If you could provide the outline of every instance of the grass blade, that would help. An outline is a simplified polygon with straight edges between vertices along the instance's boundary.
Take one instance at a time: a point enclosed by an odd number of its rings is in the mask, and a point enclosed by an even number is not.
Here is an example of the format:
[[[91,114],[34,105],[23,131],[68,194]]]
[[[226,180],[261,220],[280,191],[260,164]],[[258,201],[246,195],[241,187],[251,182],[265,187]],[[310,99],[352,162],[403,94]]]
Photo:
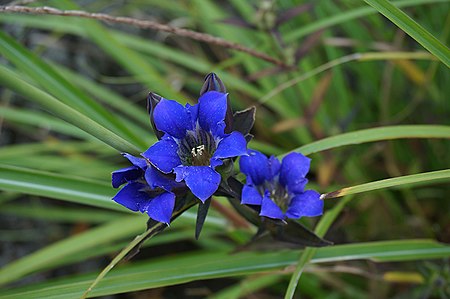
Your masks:
[[[448,67],[450,67],[450,51],[447,47],[420,25],[411,18],[409,16],[387,0],[363,0],[373,7],[414,39],[426,49],[432,53]]]
[[[10,70],[0,65],[0,81],[4,86],[13,90],[27,98],[36,101],[68,122],[71,123],[102,141],[108,145],[118,150],[136,154],[141,151],[135,146],[86,116],[61,102],[57,99],[23,80]]]
[[[367,129],[337,135],[330,137],[305,145],[294,150],[295,151],[300,152],[306,155],[322,151],[347,145],[359,144],[369,142],[397,139],[414,138],[443,138],[450,139],[450,126],[430,125],[401,125],[397,126],[390,126]]]
[[[251,252],[232,254],[221,252],[190,254],[186,256],[172,256],[164,260],[154,261],[147,261],[134,265],[120,267],[103,279],[89,296],[101,296],[177,284],[185,283],[193,280],[240,276],[263,271],[272,271],[282,269],[296,261],[299,251],[286,251],[280,254],[280,252],[260,253]],[[399,261],[438,258],[450,256],[450,247],[430,240],[403,240],[395,241],[371,242],[347,245],[340,245],[319,249],[311,262],[316,263],[343,261],[364,259],[378,261]],[[79,298],[95,277],[95,273],[52,282],[6,291],[0,298],[21,298],[25,297],[44,298]]]
[[[340,197],[352,194],[371,191],[380,189],[384,189],[396,186],[400,186],[410,184],[419,183],[423,183],[431,181],[446,180],[450,180],[450,169],[445,169],[447,170],[443,170],[398,177],[381,180],[342,189],[324,194],[320,198],[325,199]]]
[[[61,259],[81,251],[89,250],[89,248],[93,248],[119,240],[130,235],[136,234],[145,229],[145,218],[134,216],[123,217],[116,221],[110,222],[86,232],[45,247],[45,248],[13,262],[3,267],[0,271],[0,285],[13,281],[37,270],[45,268],[47,264],[52,262],[56,259]]]
[[[24,47],[4,32],[0,32],[0,50],[5,57],[36,82],[61,102],[75,110],[79,111],[115,133],[132,140],[138,144],[142,141],[132,133],[124,124],[119,121],[103,107],[93,100],[55,71],[51,66],[46,63],[36,55]]]
[[[58,199],[110,209],[125,211],[125,209],[111,200],[114,195],[115,191],[108,183],[104,183],[92,180],[88,180],[81,178],[64,176],[41,171],[37,171],[29,169],[0,164],[0,190],[12,191]]]

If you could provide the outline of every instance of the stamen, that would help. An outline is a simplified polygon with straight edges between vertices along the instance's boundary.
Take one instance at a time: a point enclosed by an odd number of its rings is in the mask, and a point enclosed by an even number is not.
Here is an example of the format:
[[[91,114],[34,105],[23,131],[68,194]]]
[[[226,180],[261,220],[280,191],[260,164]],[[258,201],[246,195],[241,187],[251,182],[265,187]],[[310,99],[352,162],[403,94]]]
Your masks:
[[[191,152],[193,157],[202,156],[203,154],[204,149],[205,151],[205,146],[203,145],[202,145],[192,148]]]
[[[216,149],[216,142],[211,134],[201,129],[197,129],[196,131],[189,131],[184,139],[180,140],[178,144],[179,144],[178,155],[183,165],[190,166],[206,166],[210,164],[210,160]]]

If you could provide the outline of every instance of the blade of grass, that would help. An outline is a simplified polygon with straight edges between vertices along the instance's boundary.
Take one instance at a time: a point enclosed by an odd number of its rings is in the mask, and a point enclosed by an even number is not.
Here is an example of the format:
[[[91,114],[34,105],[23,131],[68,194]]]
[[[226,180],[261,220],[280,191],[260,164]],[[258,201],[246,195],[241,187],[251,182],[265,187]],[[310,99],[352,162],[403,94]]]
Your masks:
[[[54,244],[47,246],[43,249],[28,255],[5,266],[0,269],[0,285],[6,284],[35,271],[46,267],[46,264],[56,259],[63,258],[84,250],[110,243],[140,232],[144,229],[145,223],[145,216],[127,216],[92,229],[84,233],[79,234],[73,237],[65,239]]]
[[[433,181],[450,180],[450,169],[444,169],[446,170],[435,171],[417,174],[386,179],[372,182],[351,187],[344,188],[339,190],[327,193],[321,195],[321,199],[326,199],[335,198],[358,193],[371,191],[380,189],[384,189],[392,187],[399,186],[407,185],[417,183],[423,183]]]
[[[305,145],[294,150],[295,151],[307,155],[322,151],[347,145],[361,144],[362,143],[386,140],[412,138],[441,138],[450,139],[450,126],[430,125],[400,125],[398,126],[390,126],[367,129],[341,134],[330,137]]]
[[[145,58],[150,57],[168,61],[177,65],[184,67],[190,71],[194,71],[202,76],[214,70],[230,88],[236,89],[254,97],[262,97],[264,93],[259,89],[246,81],[236,77],[222,69],[222,67],[214,65],[203,58],[183,51],[172,48],[158,42],[142,38],[115,30],[109,29],[108,31],[114,39],[118,40],[126,46],[143,54],[145,54]],[[81,36],[82,37],[88,38],[87,34],[78,24],[61,21],[61,17],[49,16],[34,16],[11,14],[0,14],[0,22],[6,23],[19,24],[28,27],[37,28]]]
[[[53,153],[62,154],[72,153],[74,152],[78,153],[95,152],[101,155],[110,154],[116,154],[115,150],[108,147],[104,147],[102,143],[98,143],[79,141],[55,140],[46,140],[39,142],[10,145],[0,148],[0,160],[5,161],[11,157],[13,158],[28,154],[32,152],[35,154]]]
[[[259,105],[266,103],[270,99],[287,89],[299,83],[315,76],[327,70],[332,69],[340,65],[353,61],[367,61],[386,60],[409,59],[424,59],[431,60],[436,58],[434,56],[426,52],[368,52],[366,53],[355,53],[340,57],[325,63],[299,76],[284,82],[259,99]]]
[[[103,223],[115,220],[124,215],[122,214],[111,210],[106,211],[88,208],[76,208],[72,207],[68,209],[65,207],[61,208],[48,205],[43,205],[38,202],[33,202],[30,204],[25,206],[22,204],[15,204],[11,203],[2,205],[0,211],[1,214],[5,214],[14,215],[26,218],[38,219],[50,222],[73,223],[78,223],[82,222],[87,223]]]
[[[141,144],[141,139],[127,128],[123,123],[118,120],[102,106],[90,98],[79,89],[61,76],[39,57],[24,47],[4,32],[0,32],[0,50],[5,57],[36,82],[61,102],[75,110],[84,114],[115,133],[132,140],[137,144],[145,146]]]
[[[385,180],[348,188],[325,194],[321,196],[322,199],[354,194],[356,193],[395,186],[420,182],[426,182],[434,180],[450,179],[450,170],[445,170],[443,171],[439,171],[407,176]],[[306,265],[312,260],[313,256],[317,258],[318,248],[306,248],[301,254],[292,276],[284,298],[289,299],[293,298],[297,285]],[[330,226],[347,202],[351,200],[352,196],[349,196],[341,201],[332,210],[327,212],[321,219],[316,227],[315,232],[318,236],[323,237]],[[388,261],[388,258],[379,257],[379,261]],[[338,194],[341,191],[342,193]]]
[[[130,74],[134,74],[141,83],[147,86],[153,91],[165,95],[165,97],[173,99],[183,99],[184,95],[175,90],[162,75],[158,70],[145,59],[139,53],[124,46],[120,39],[116,39],[113,35],[98,22],[93,20],[78,18],[66,18],[65,22],[73,23],[82,28],[89,38],[94,42],[106,53],[125,68]],[[75,2],[66,0],[51,1],[55,7],[62,9],[77,10],[81,9]]]
[[[98,141],[95,137],[80,129],[66,122],[51,115],[37,111],[33,110],[28,110],[12,107],[13,106],[8,107],[0,106],[0,117],[1,117],[8,122],[24,124],[34,126],[40,128],[44,128],[51,131],[61,133],[70,136],[87,140],[93,140]]]
[[[40,171],[0,164],[0,189],[8,191],[12,191],[52,198],[110,209],[122,211],[128,211],[115,203],[110,199],[114,196],[115,190],[107,183],[75,177],[61,175]]]
[[[322,29],[330,27],[355,19],[364,17],[373,14],[377,13],[377,10],[370,7],[361,7],[355,9],[349,10],[340,14],[336,15],[329,16],[310,23],[295,30],[290,31],[285,34],[285,38],[286,42],[291,42],[294,40],[299,39],[309,34]],[[444,2],[448,2],[448,0],[405,0],[401,1],[395,1],[391,3],[399,8],[402,7],[416,6],[424,4],[428,4]]]
[[[444,63],[448,67],[450,67],[450,50],[435,37],[419,24],[416,22],[405,13],[390,2],[386,0],[363,0],[373,7],[414,39],[426,49]]]
[[[0,65],[0,82],[6,87],[13,90],[27,98],[36,101],[68,122],[73,124],[88,133],[102,141],[106,144],[118,150],[136,154],[140,152],[139,148],[99,124],[86,116],[61,102],[57,99],[23,80],[12,71]]]
[[[185,256],[171,256],[163,260],[156,261],[152,260],[120,267],[103,279],[90,294],[90,296],[102,296],[184,283],[194,280],[241,276],[255,273],[282,269],[292,264],[297,259],[298,251],[284,251],[282,255],[278,252],[262,253],[249,252],[230,255],[225,252],[219,252],[207,253],[202,251],[194,255],[192,253]],[[446,257],[450,256],[450,247],[430,240],[404,240],[396,241],[371,242],[347,245],[338,245],[331,247],[318,249],[317,253],[311,262],[316,263],[361,259],[398,261],[428,259]],[[19,288],[3,292],[0,298],[19,298],[23,297],[46,298],[79,298],[95,276],[95,273],[35,285]]]

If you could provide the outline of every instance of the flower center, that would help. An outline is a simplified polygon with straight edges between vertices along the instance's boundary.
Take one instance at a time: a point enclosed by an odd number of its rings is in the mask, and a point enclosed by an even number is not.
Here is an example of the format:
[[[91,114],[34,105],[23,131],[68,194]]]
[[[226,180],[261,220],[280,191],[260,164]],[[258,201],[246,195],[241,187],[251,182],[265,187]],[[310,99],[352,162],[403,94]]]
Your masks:
[[[210,165],[210,160],[214,153],[216,149],[216,142],[211,134],[201,129],[198,129],[194,131],[188,131],[185,138],[179,141],[179,148],[177,152],[183,165],[188,166],[206,166]]]
[[[286,212],[290,204],[292,197],[286,189],[275,179],[276,180],[270,181],[265,181],[260,191],[261,194],[264,195],[264,190],[269,190],[270,194],[270,199],[284,212]],[[261,192],[262,189],[262,194]]]

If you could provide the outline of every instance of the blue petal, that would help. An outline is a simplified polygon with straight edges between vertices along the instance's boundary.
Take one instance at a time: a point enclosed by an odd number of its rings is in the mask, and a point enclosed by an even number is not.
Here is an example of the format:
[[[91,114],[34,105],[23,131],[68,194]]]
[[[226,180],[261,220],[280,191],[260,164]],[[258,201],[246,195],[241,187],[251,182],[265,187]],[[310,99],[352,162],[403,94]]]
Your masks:
[[[187,110],[190,117],[192,123],[195,124],[197,120],[198,116],[199,105],[198,104],[194,105],[190,105],[188,102],[185,107],[186,107]]]
[[[126,153],[122,153],[122,155],[130,161],[133,165],[142,169],[143,171],[147,167],[147,163],[145,159],[133,156],[133,155]]]
[[[263,198],[259,192],[254,186],[250,185],[244,185],[243,190],[242,188],[241,203],[244,204],[257,205],[261,205],[262,203]]]
[[[299,153],[290,153],[283,158],[280,171],[280,175],[279,179],[280,183],[286,187],[290,190],[299,189],[297,185],[302,184],[305,177],[309,170],[311,160]]]
[[[221,180],[221,176],[215,170],[208,166],[181,166],[174,169],[177,177],[176,180],[178,181],[185,180],[186,184],[193,194],[203,202],[204,202],[214,194],[218,188]]]
[[[141,212],[146,212],[150,218],[157,221],[169,224],[171,219],[175,204],[175,195],[170,192],[165,192],[148,201],[146,204],[141,207]]]
[[[312,190],[308,190],[303,193],[292,198],[291,203],[286,213],[286,217],[296,219],[305,216],[312,217],[322,215],[324,203],[323,200],[320,200],[320,194]]]
[[[227,94],[214,91],[210,91],[202,95],[199,99],[199,104],[198,118],[200,127],[205,130],[211,132],[215,136],[223,136],[225,127],[225,117],[227,109]]]
[[[286,187],[286,189],[288,192],[288,193],[296,195],[296,194],[303,193],[305,187],[308,182],[309,181],[305,178],[295,181],[293,180],[292,179]]]
[[[226,158],[235,157],[243,155],[247,155],[247,143],[244,137],[240,132],[234,131],[229,135],[222,139],[219,143],[215,152],[214,153],[213,158]]]
[[[269,163],[270,175],[268,179],[270,180],[279,174],[281,166],[281,164],[277,158],[273,156],[272,155],[269,159]]]
[[[191,119],[189,111],[184,107],[180,104],[172,100],[162,99],[156,107],[153,115],[154,117],[155,124],[158,130],[162,131],[176,138],[180,139],[184,137],[186,133],[186,130],[193,130],[193,123]]]
[[[131,166],[129,167],[117,170],[113,172],[112,173],[112,187],[117,188],[121,185],[127,182],[129,182],[135,180],[141,176],[142,176],[143,172],[141,169],[135,166]]]
[[[266,192],[266,193],[262,200],[260,216],[263,216],[276,219],[285,219],[284,214],[280,207],[273,202],[270,198],[268,192]]]
[[[157,168],[161,171],[165,173],[169,173],[177,166],[181,164],[181,161],[177,153],[178,149],[178,145],[173,139],[165,137],[161,140],[157,142],[141,155],[146,158]]]
[[[249,156],[241,156],[239,164],[241,172],[247,175],[247,183],[249,183],[249,177],[251,182],[255,185],[261,185],[265,180],[270,179],[270,175],[269,160],[265,155],[257,151],[253,150],[248,151]]]
[[[124,186],[113,198],[114,201],[120,204],[133,211],[138,211],[143,202],[149,201],[149,197],[147,193],[139,191],[146,187],[146,185],[139,183],[135,182],[131,182]]]
[[[165,174],[161,172],[154,167],[151,166],[146,169],[145,174],[145,179],[149,185],[152,189],[160,187],[161,188],[167,191],[171,191],[172,189],[176,187],[180,187],[182,184],[176,182],[175,180],[175,176],[172,174]]]

